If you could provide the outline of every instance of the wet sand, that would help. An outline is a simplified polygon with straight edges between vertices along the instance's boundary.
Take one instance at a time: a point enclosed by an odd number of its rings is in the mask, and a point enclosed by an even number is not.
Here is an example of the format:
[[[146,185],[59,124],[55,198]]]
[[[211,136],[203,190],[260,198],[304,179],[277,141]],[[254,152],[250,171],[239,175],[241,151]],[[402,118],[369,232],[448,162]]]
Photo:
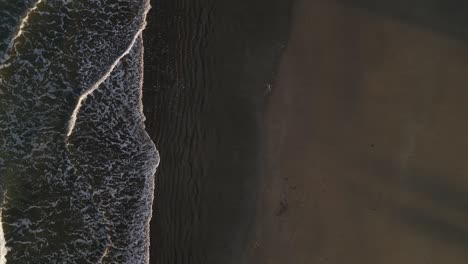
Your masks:
[[[329,0],[297,1],[292,10],[292,19],[289,24],[290,1],[188,1],[154,1],[145,36],[145,69],[144,102],[147,127],[161,154],[151,230],[151,263],[202,263],[302,264],[317,263],[466,263],[468,259],[468,205],[467,190],[468,126],[464,125],[468,110],[467,105],[468,40],[465,3],[458,1],[405,1]]]
[[[266,169],[262,181],[257,215],[256,238],[251,243],[253,263],[413,263],[466,263],[468,259],[468,198],[468,163],[468,126],[465,120],[468,113],[467,99],[468,47],[465,31],[457,30],[467,26],[459,16],[463,11],[445,13],[427,3],[412,2],[412,10],[402,3],[391,4],[387,1],[369,4],[365,1],[317,1],[299,2],[294,9],[291,38],[282,59],[277,82],[268,101],[265,117],[265,136],[268,142],[264,153]],[[447,1],[456,9],[456,1]]]
[[[261,130],[265,96],[281,51],[287,39],[289,7],[288,1],[278,0],[232,1],[223,0],[197,1],[186,0],[178,1],[152,1],[153,8],[148,18],[148,26],[144,33],[145,53],[144,105],[147,128],[160,153],[161,161],[156,176],[156,191],[151,229],[151,263],[170,264],[183,263],[194,264],[245,263],[247,241],[251,238],[255,221],[256,197],[261,166]]]

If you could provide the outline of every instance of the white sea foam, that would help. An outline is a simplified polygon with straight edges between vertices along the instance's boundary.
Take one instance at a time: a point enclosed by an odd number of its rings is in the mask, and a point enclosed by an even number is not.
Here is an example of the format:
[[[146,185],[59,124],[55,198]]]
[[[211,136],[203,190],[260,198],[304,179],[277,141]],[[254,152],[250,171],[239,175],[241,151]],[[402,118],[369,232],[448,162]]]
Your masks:
[[[12,49],[14,45],[17,40],[24,32],[25,27],[27,24],[29,20],[30,16],[38,7],[44,0],[37,0],[33,6],[27,10],[26,14],[24,15],[19,24],[17,27],[16,34],[14,34],[11,38],[7,47],[7,49],[4,53],[4,54],[3,58],[0,58],[0,66],[2,66],[1,63],[9,59],[8,51]],[[4,52],[2,51],[0,51],[0,52]]]
[[[39,0],[39,6],[30,10],[21,24],[12,49],[6,54],[10,59],[0,67],[0,91],[5,94],[0,99],[0,158],[0,183],[0,189],[17,188],[19,196],[1,208],[4,217],[8,216],[8,232],[0,237],[0,259],[18,263],[103,263],[146,264],[149,259],[149,227],[154,187],[154,175],[159,159],[155,146],[144,129],[141,97],[143,72],[142,42],[141,33],[145,25],[145,18],[150,6],[148,0],[117,1],[103,0]],[[76,27],[80,23],[100,26],[91,29]],[[67,144],[60,140],[67,137]],[[35,18],[28,21],[30,15]]]
[[[6,259],[5,257],[8,251],[8,248],[6,247],[6,243],[3,230],[2,213],[3,209],[1,207],[0,210],[0,264],[6,264]]]
[[[68,139],[71,135],[75,126],[78,115],[84,100],[98,88],[109,76],[120,61],[124,57],[130,52],[136,41],[145,27],[146,23],[145,21],[142,26],[133,37],[132,41],[128,47],[111,65],[106,73],[97,81],[92,86],[85,90],[79,98],[77,103],[73,111],[69,120],[66,137],[67,135],[66,142]],[[145,12],[145,18],[149,9],[149,5]]]
[[[99,212],[87,226],[91,226],[98,222],[102,221],[111,229],[117,226],[126,226],[126,230],[121,230],[117,233],[112,230],[105,235],[108,239],[100,257],[104,263],[110,259],[119,259],[121,263],[148,263],[149,253],[149,223],[152,213],[151,209],[154,187],[154,173],[159,160],[157,152],[147,133],[143,129],[143,115],[141,111],[142,45],[140,35],[132,50],[116,67],[109,76],[82,105],[73,135],[70,139],[69,151],[73,161],[79,164],[86,164],[91,169],[85,169],[83,175],[93,173],[105,183],[95,187],[94,194],[86,190],[86,185],[78,182],[77,186],[84,187],[80,197],[95,197],[102,201],[96,205]],[[132,205],[123,211],[122,205],[130,201]],[[88,148],[76,151],[79,146]],[[86,144],[79,144],[79,142],[90,142]]]
[[[12,39],[10,43],[9,48],[11,48],[11,47],[17,38],[21,36],[23,34],[25,26],[27,23],[30,17],[30,14],[38,8],[38,6],[45,0],[38,0],[34,5],[32,8],[30,8],[24,17],[21,21],[20,26],[19,24],[18,30],[16,34]]]

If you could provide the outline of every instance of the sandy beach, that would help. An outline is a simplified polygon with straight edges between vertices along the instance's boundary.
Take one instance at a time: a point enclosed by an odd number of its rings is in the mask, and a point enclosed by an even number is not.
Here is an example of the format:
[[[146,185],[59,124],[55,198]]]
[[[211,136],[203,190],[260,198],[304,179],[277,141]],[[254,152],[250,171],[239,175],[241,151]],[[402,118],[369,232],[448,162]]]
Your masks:
[[[468,126],[464,124],[468,113],[466,81],[468,51],[464,5],[461,1],[348,1],[319,0],[294,2],[257,0],[253,1],[154,1],[145,33],[145,70],[144,101],[147,129],[162,155],[156,178],[156,192],[151,230],[151,263],[165,264],[172,263],[208,264],[231,263],[273,264],[348,263],[390,264],[395,263],[466,263],[468,239],[467,189]]]
[[[468,184],[466,159],[468,155],[467,125],[463,122],[467,113],[466,100],[468,94],[466,90],[468,49],[463,32],[455,32],[461,25],[430,8],[426,16],[398,13],[398,7],[393,5],[384,12],[373,6],[367,8],[366,4],[353,5],[353,1],[302,1],[295,6],[288,48],[282,58],[277,82],[268,101],[265,117],[265,136],[268,142],[264,153],[266,169],[262,181],[257,215],[256,238],[251,244],[254,257],[250,263],[466,263],[468,256],[465,250],[468,242],[468,215],[466,209]]]

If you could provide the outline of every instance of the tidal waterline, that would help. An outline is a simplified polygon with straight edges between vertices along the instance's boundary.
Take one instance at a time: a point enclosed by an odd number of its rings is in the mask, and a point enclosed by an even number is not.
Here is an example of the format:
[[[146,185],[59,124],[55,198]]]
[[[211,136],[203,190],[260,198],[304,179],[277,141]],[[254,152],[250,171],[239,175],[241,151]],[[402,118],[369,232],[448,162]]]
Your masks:
[[[146,1],[56,1],[48,0],[20,7],[14,6],[10,14],[6,8],[0,12],[8,13],[11,26],[1,32],[3,53],[0,70],[0,186],[2,201],[2,223],[6,252],[4,259],[8,263],[147,263],[149,243],[148,224],[150,218],[154,184],[153,175],[159,160],[155,147],[144,130],[141,100],[142,68],[142,47],[141,34],[150,4]],[[70,120],[75,111],[77,119],[70,134]]]

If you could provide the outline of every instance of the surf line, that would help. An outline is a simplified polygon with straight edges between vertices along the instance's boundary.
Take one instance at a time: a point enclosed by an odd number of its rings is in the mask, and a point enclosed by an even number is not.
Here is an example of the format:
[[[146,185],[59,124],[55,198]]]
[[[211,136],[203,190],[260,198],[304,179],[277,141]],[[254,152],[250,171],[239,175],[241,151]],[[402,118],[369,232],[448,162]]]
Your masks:
[[[30,17],[30,16],[38,7],[45,0],[38,0],[26,13],[22,20],[21,21],[16,34],[13,36],[9,43],[3,59],[0,60],[0,63],[8,59],[8,53],[12,48],[17,39],[18,38],[24,33],[24,29]]]
[[[72,134],[75,127],[77,118],[84,100],[91,94],[107,79],[123,57],[130,53],[131,50],[135,44],[138,38],[142,33],[146,26],[146,17],[148,12],[150,8],[149,2],[147,1],[143,15],[144,20],[140,28],[133,37],[132,41],[125,51],[111,64],[109,68],[100,79],[99,79],[90,87],[83,93],[80,96],[70,118],[68,123],[66,136],[65,141],[68,144],[69,139]]]

